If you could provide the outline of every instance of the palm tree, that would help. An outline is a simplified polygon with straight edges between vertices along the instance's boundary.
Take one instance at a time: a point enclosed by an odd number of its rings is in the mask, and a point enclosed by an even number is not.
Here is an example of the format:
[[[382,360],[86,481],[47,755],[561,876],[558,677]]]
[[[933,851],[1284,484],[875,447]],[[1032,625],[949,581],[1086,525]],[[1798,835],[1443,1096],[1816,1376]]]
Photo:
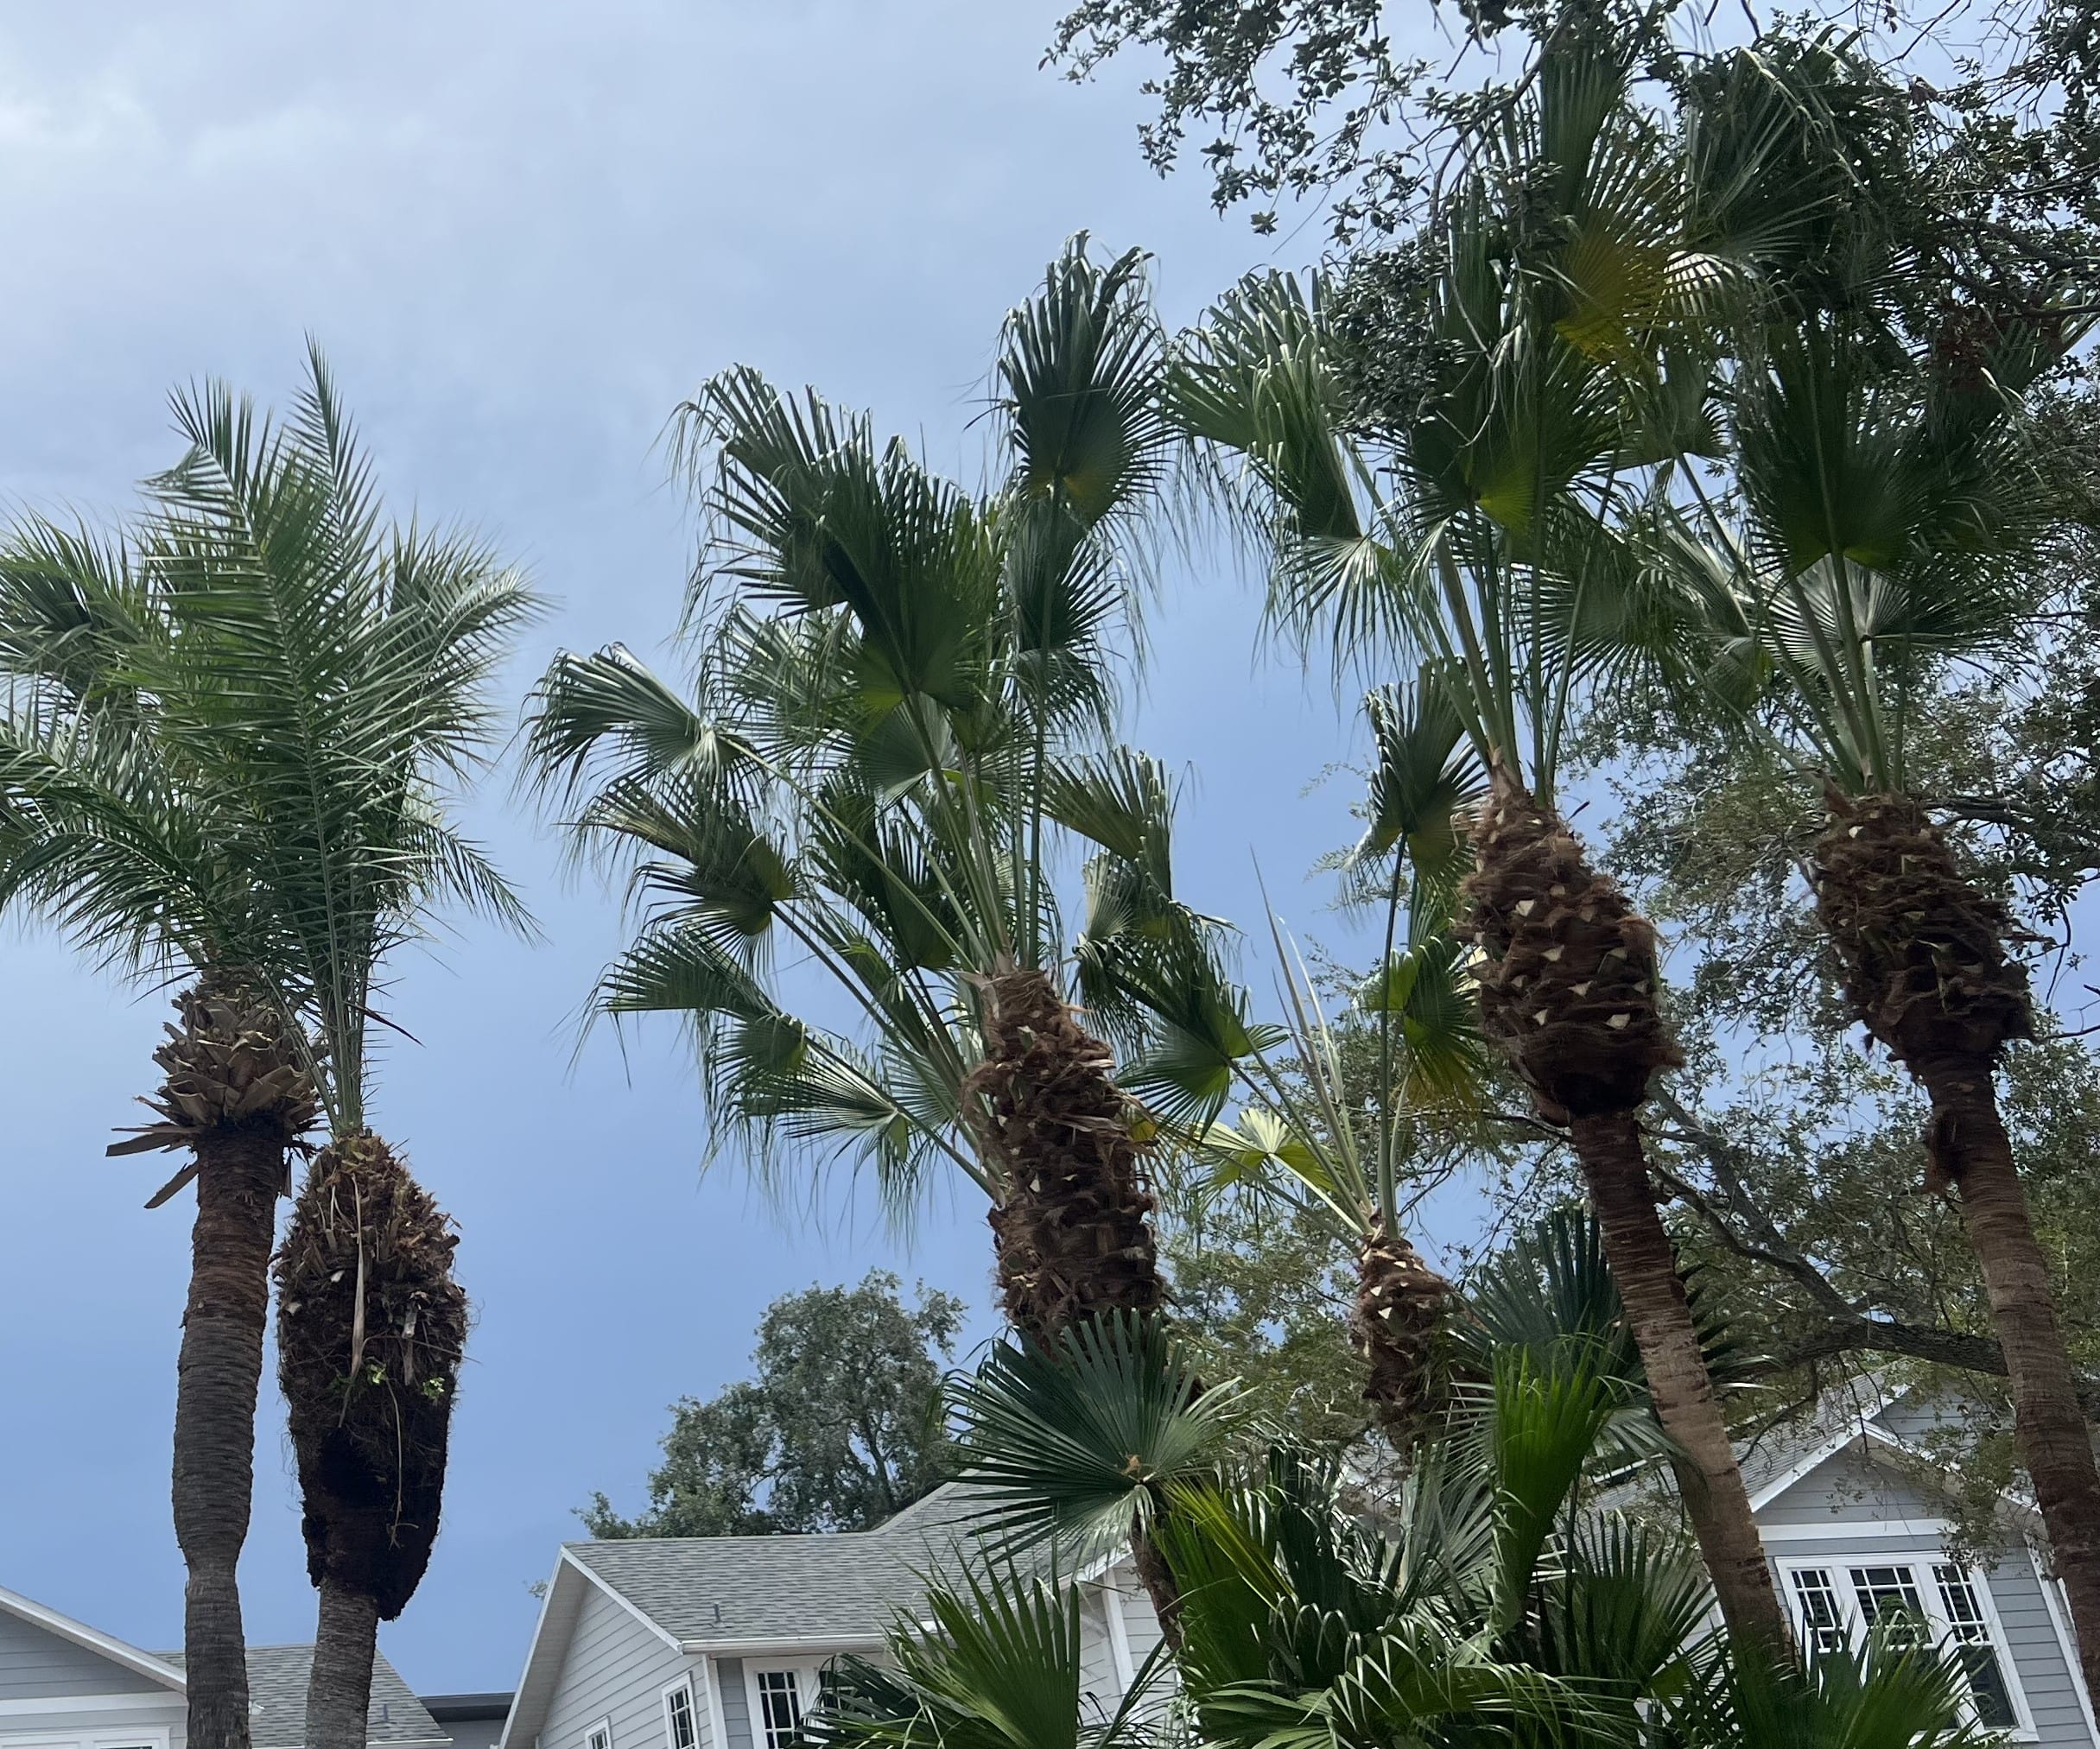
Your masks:
[[[1181,1029],[1175,1053],[1117,1069],[1110,1042],[1158,1042],[1113,988],[1113,969],[1139,954],[1205,968],[1206,926],[1172,897],[1169,789],[1157,765],[1112,739],[1119,651],[1131,643],[1123,551],[1152,495],[1167,445],[1155,405],[1160,352],[1132,254],[1100,269],[1078,241],[1051,270],[1044,294],[1010,318],[999,367],[1009,476],[993,497],[977,502],[813,395],[792,402],[745,370],[715,379],[681,413],[680,452],[696,469],[714,535],[695,599],[701,656],[692,702],[620,648],[557,659],[537,690],[529,747],[541,780],[568,795],[579,840],[625,861],[647,907],[637,940],[601,979],[595,1004],[604,1013],[675,1012],[695,1026],[717,1130],[742,1132],[769,1169],[792,1147],[847,1152],[871,1166],[892,1207],[908,1207],[937,1165],[961,1171],[990,1201],[1003,1302],[1015,1326],[1045,1341],[1077,1318],[1162,1303],[1142,1163],[1155,1124],[1132,1094],[1180,1103],[1211,1098],[1221,1056]],[[849,1029],[823,1029],[785,1008],[775,961],[792,952],[829,979],[847,998]],[[1085,925],[1069,937],[1056,884],[1061,857],[1087,852]],[[1069,960],[1089,997],[1107,1042],[1080,1021],[1060,969]],[[1197,1025],[1235,1026],[1230,998],[1212,979]]]
[[[1699,422],[1682,409],[1702,400],[1712,358],[1689,343],[1696,315],[1784,234],[1728,196],[1745,178],[1707,131],[1672,133],[1627,101],[1627,49],[1573,34],[1542,60],[1528,92],[1473,144],[1479,173],[1462,181],[1424,239],[1410,321],[1415,351],[1407,401],[1377,448],[1348,434],[1358,415],[1338,376],[1342,355],[1319,304],[1281,276],[1243,282],[1187,340],[1172,381],[1172,409],[1188,434],[1239,463],[1272,539],[1274,612],[1301,629],[1324,621],[1349,655],[1400,648],[1431,664],[1488,778],[1461,909],[1483,1029],[1529,1088],[1540,1120],[1568,1134],[1638,1339],[1658,1413],[1682,1452],[1683,1496],[1731,1628],[1774,1648],[1789,1638],[1647,1170],[1639,1119],[1652,1080],[1679,1060],[1661,1011],[1654,931],[1587,858],[1555,804],[1563,735],[1575,700],[1607,691],[1629,664],[1675,657],[1683,630],[1627,530],[1653,478],[1642,457],[1667,460]]]
[[[1425,669],[1412,687],[1380,688],[1365,700],[1374,748],[1362,837],[1347,860],[1351,897],[1378,906],[1384,920],[1380,966],[1351,992],[1346,1012],[1330,1023],[1310,976],[1275,930],[1291,1061],[1277,1063],[1261,1031],[1233,1068],[1250,1097],[1233,1124],[1215,1121],[1198,1141],[1197,1155],[1215,1165],[1214,1189],[1249,1188],[1316,1212],[1357,1254],[1351,1337],[1366,1369],[1365,1398],[1396,1443],[1411,1444],[1429,1425],[1439,1395],[1438,1359],[1452,1290],[1407,1239],[1398,1196],[1405,1167],[1435,1146],[1461,1145],[1478,1135],[1484,1116],[1484,1064],[1462,950],[1450,931],[1463,851],[1461,814],[1481,795],[1480,768],[1432,672]]]
[[[2004,1347],[2020,1444],[2066,1589],[2088,1682],[2100,1682],[2100,1470],[1997,1099],[1995,1073],[2009,1043],[2032,1034],[2027,973],[2010,950],[2011,922],[2003,902],[1964,868],[1919,792],[1908,731],[1951,668],[1989,665],[2008,656],[2033,612],[2033,585],[2059,499],[2020,416],[2027,392],[2074,337],[2071,324],[2040,310],[2006,322],[1959,311],[1918,356],[1885,331],[1865,333],[1857,313],[1779,311],[1749,339],[1734,395],[1733,463],[1744,515],[1739,523],[1710,505],[1700,539],[1689,516],[1674,518],[1669,545],[1710,599],[1732,605],[1730,662],[1754,650],[1782,688],[1759,727],[1823,788],[1827,817],[1810,869],[1819,918],[1835,950],[1851,1017],[1907,1068],[1931,1101],[1926,1183],[1955,1197],[1983,1275],[1995,1330]]]
[[[1161,1118],[1215,1099],[1242,1029],[1209,954],[1210,928],[1172,896],[1170,790],[1158,765],[1113,739],[1120,649],[1130,648],[1127,561],[1169,448],[1156,400],[1162,350],[1133,252],[1098,268],[1078,239],[1051,269],[1041,295],[1010,316],[998,364],[1007,478],[991,497],[975,500],[812,393],[793,401],[743,369],[713,380],[680,414],[677,453],[693,467],[713,534],[691,605],[701,652],[692,701],[620,648],[556,659],[536,694],[528,752],[542,784],[566,795],[578,840],[628,867],[644,909],[637,939],[600,982],[599,1012],[678,1014],[695,1029],[716,1133],[745,1136],[765,1172],[799,1152],[843,1152],[872,1167],[891,1207],[908,1208],[936,1168],[957,1169],[987,1197],[1003,1305],[1016,1327],[1044,1343],[1088,1317],[1162,1306],[1144,1158]],[[844,997],[847,1028],[822,1027],[787,1008],[779,961],[791,954]],[[1176,980],[1180,1023],[1167,1028],[1118,993],[1135,964]],[[1074,852],[1084,853],[1085,925],[1068,935],[1056,878]],[[1068,960],[1091,1012],[1082,1023],[1063,975]]]
[[[478,851],[445,819],[442,783],[468,771],[492,725],[483,694],[492,668],[531,599],[471,541],[381,526],[371,478],[317,352],[292,419],[278,425],[218,384],[177,395],[174,409],[188,453],[148,485],[148,513],[116,540],[35,520],[14,531],[0,556],[0,654],[13,683],[0,733],[0,898],[29,904],[104,961],[134,975],[194,974],[158,1061],[166,1074],[154,1126],[116,1148],[187,1147],[193,1160],[154,1201],[197,1181],[199,1211],[178,1396],[174,1493],[178,1532],[189,1568],[185,1643],[193,1741],[238,1748],[249,1740],[244,1653],[234,1572],[249,1514],[253,1434],[276,1197],[288,1188],[287,1150],[324,1113],[333,1153],[363,1134],[367,1027],[384,956],[416,935],[434,905],[454,900],[518,921],[517,903]],[[345,1650],[324,1631],[317,1679]]]
[[[1334,1456],[1278,1437],[1253,1465],[1234,1457],[1232,1388],[1195,1392],[1190,1359],[1158,1328],[1112,1320],[1069,1335],[1056,1353],[1007,1346],[959,1394],[967,1485],[987,1499],[985,1537],[1003,1559],[1082,1559],[1104,1549],[1132,1511],[1150,1514],[1183,1598],[1176,1668],[1192,1740],[1215,1746],[1577,1744],[1739,1746],[1975,1744],[1980,1734],[1959,1724],[1960,1674],[1900,1635],[1864,1650],[1818,1655],[1802,1673],[1759,1644],[1708,1628],[1713,1595],[1693,1547],[1610,1501],[1628,1473],[1661,1461],[1666,1450],[1591,1223],[1564,1214],[1496,1260],[1469,1297],[1475,1366],[1442,1432],[1424,1442],[1393,1507],[1367,1514]],[[1018,1648],[980,1663],[973,1644],[968,1695],[1017,1690]],[[939,1715],[910,1694],[892,1695],[881,1741],[898,1742]],[[837,1725],[842,1742],[864,1741],[849,1714]]]

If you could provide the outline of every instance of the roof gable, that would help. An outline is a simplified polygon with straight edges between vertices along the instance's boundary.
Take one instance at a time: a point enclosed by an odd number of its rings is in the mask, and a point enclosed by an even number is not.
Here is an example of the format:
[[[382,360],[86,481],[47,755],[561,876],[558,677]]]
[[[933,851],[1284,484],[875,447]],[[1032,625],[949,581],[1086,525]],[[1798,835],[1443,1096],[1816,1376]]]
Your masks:
[[[181,1670],[174,1664],[4,1587],[0,1587],[0,1613],[76,1651],[83,1651],[126,1679],[94,1686],[103,1691],[149,1691],[158,1687],[181,1695],[185,1687]]]

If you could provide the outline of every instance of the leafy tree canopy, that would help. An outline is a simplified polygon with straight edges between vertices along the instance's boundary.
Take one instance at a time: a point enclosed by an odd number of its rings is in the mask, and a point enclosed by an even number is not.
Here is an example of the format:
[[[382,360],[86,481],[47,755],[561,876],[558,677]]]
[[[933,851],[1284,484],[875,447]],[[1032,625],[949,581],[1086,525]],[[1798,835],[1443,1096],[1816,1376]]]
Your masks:
[[[915,1308],[902,1303],[897,1276],[877,1270],[855,1288],[815,1286],[774,1301],[759,1328],[754,1360],[757,1374],[704,1401],[688,1397],[673,1406],[674,1426],[662,1442],[665,1461],[648,1476],[649,1506],[631,1518],[620,1516],[601,1492],[579,1514],[593,1536],[603,1539],[866,1530],[929,1492],[950,1472],[951,1448],[942,1415],[942,1361],[949,1358],[967,1309],[955,1296],[920,1287]]]

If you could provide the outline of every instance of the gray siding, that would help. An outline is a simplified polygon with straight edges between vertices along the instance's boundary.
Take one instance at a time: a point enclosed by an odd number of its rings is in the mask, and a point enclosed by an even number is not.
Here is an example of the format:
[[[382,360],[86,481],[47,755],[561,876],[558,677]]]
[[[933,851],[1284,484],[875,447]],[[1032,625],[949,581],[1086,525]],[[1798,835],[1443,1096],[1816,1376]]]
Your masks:
[[[2007,1555],[1988,1575],[1991,1592],[2014,1659],[2016,1673],[2032,1713],[2039,1741],[2051,1749],[2090,1749],[2094,1740],[2084,1717],[2033,1563],[2023,1549]]]
[[[1906,1479],[1885,1465],[1876,1464],[1856,1448],[1843,1452],[1811,1472],[1758,1511],[1760,1522],[1768,1525],[1820,1524],[1837,1519],[1930,1518],[1941,1514]]]
[[[10,1613],[0,1610],[0,1699],[16,1700],[53,1696],[76,1696],[151,1692],[173,1693],[165,1685]]]
[[[172,1749],[184,1749],[187,1720],[184,1697],[164,1689],[169,1698],[165,1705],[149,1707],[129,1706],[117,1709],[83,1704],[53,1712],[10,1713],[0,1719],[0,1727],[7,1737],[70,1739],[97,1739],[117,1749],[129,1743],[143,1746],[153,1743],[160,1733],[166,1733]]]
[[[601,1720],[611,1718],[613,1749],[667,1749],[661,1690],[694,1670],[695,1661],[664,1643],[619,1604],[593,1585],[586,1591],[540,1733],[540,1749],[586,1749],[587,1732]],[[704,1693],[695,1682],[695,1703],[705,1731]]]
[[[753,1749],[753,1737],[742,1659],[737,1658],[717,1659],[714,1667],[720,1687],[725,1733],[727,1739],[727,1749]]]

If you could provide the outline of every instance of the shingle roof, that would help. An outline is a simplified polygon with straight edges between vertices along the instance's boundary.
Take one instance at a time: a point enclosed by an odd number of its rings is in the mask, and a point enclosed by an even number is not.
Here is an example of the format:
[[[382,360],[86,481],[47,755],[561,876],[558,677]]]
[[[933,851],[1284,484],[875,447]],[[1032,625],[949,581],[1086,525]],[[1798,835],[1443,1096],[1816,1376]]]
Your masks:
[[[883,1630],[900,1609],[916,1608],[924,1599],[928,1574],[952,1567],[983,1506],[966,1491],[948,1484],[870,1531],[813,1534],[593,1541],[566,1544],[567,1554],[677,1640],[725,1642],[866,1636]]]
[[[314,1649],[310,1644],[247,1648],[253,1749],[304,1749],[307,1692]],[[451,1740],[381,1653],[375,1657],[367,1728],[368,1742],[374,1745],[444,1744]],[[182,1652],[155,1654],[179,1670],[183,1666]]]

